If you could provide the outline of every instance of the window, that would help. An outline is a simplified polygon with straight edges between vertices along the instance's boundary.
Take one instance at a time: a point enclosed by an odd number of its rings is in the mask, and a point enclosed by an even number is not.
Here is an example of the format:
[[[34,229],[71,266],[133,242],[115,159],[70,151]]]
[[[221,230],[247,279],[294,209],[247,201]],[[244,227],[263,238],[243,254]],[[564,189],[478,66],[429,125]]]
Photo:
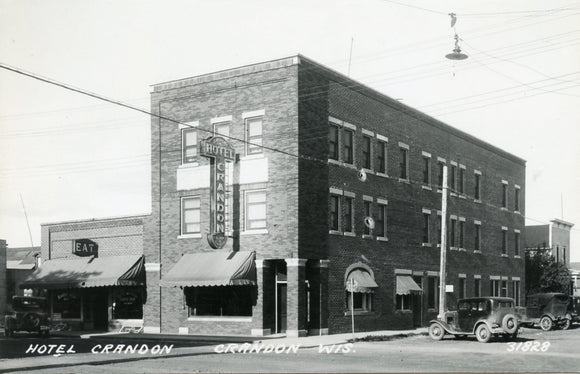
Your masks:
[[[442,225],[442,217],[439,213],[438,215],[438,219],[437,234],[437,242],[440,246],[441,243]]]
[[[474,279],[474,297],[480,297],[481,295],[481,279]]]
[[[520,306],[520,281],[518,280],[514,280],[512,283],[513,295],[512,294],[514,301],[515,299],[515,306]]]
[[[245,122],[246,138],[247,143],[246,146],[246,154],[249,155],[256,154],[260,154],[264,152],[261,146],[263,141],[262,125],[263,125],[262,117],[253,117],[251,118],[246,118]]]
[[[329,198],[329,229],[335,231],[339,231],[339,213],[340,209],[339,204],[339,196],[337,195],[330,195]]]
[[[353,224],[353,216],[354,218],[353,209],[353,198],[344,196],[343,199],[344,218],[343,223],[343,231],[346,232],[352,233],[354,231]]]
[[[364,207],[363,205],[364,212],[364,216],[367,217],[372,217],[371,214],[371,202],[369,201],[364,201]],[[366,235],[371,235],[371,229],[365,225],[364,226],[364,230],[363,234]]]
[[[426,213],[423,213],[423,243],[430,243],[430,214]]]
[[[507,241],[507,229],[502,228],[502,245],[501,243],[502,253],[503,255],[507,255],[507,246],[508,248]]]
[[[362,147],[362,167],[366,169],[371,169],[371,138],[368,136],[363,136]]]
[[[431,172],[430,170],[431,160],[428,156],[423,156],[423,183],[427,185],[431,184]]]
[[[361,311],[372,311],[372,298],[373,294],[371,293],[354,292],[352,293],[347,291],[347,306],[348,310]]]
[[[515,204],[514,210],[517,212],[521,211],[520,210],[520,188],[518,187],[517,186],[515,190],[514,201],[514,206]]]
[[[59,314],[62,319],[81,319],[81,295],[79,289],[74,289],[72,290],[58,291],[52,293],[52,312],[55,314]]]
[[[337,126],[330,124],[329,127],[329,153],[328,158],[334,160],[339,160],[339,130]]]
[[[466,297],[466,279],[464,278],[459,278],[458,293],[459,299],[462,299]]]
[[[182,214],[181,219],[182,223],[182,227],[181,234],[198,234],[201,232],[200,225],[201,218],[200,199],[199,197],[183,197],[181,203]]]
[[[507,284],[508,282],[506,280],[502,280],[500,284],[501,284],[501,290],[500,296],[503,297],[507,297],[508,293]]]
[[[230,123],[228,122],[222,122],[218,123],[215,123],[213,126],[214,135],[220,135],[226,137],[226,138],[230,136]]]
[[[377,153],[376,157],[377,161],[377,171],[378,173],[387,174],[387,143],[380,141],[379,140],[377,147]]]
[[[376,236],[379,237],[387,237],[387,231],[386,210],[386,206],[387,205],[379,204],[377,208],[377,213],[375,221],[375,228]]]
[[[267,225],[266,219],[267,215],[266,196],[266,191],[260,190],[262,191],[250,191],[246,192],[245,197],[245,230],[266,229]]]
[[[515,256],[519,256],[520,254],[520,232],[515,232],[514,235],[514,254]]]
[[[399,310],[410,310],[411,308],[411,295],[409,294],[403,295],[397,294],[396,297],[396,309]]]
[[[500,280],[491,280],[490,284],[490,288],[491,296],[500,296]]]
[[[474,228],[474,250],[477,251],[481,251],[481,226],[479,223],[475,223]]]
[[[113,319],[143,319],[143,308],[142,293],[137,289],[112,287],[112,297],[113,301],[112,308],[112,315]]]
[[[438,176],[437,185],[439,189],[442,189],[443,185],[443,176],[444,168],[445,164],[442,162],[438,162]]]
[[[478,173],[474,174],[475,181],[474,190],[474,199],[477,200],[481,200],[481,174],[476,174]]]
[[[459,248],[465,248],[465,239],[464,241],[465,233],[465,221],[460,221],[459,224]]]
[[[452,192],[457,192],[457,187],[456,183],[457,179],[457,168],[456,166],[452,164],[450,168],[449,179],[449,187]]]
[[[182,129],[182,162],[183,164],[187,163],[191,163],[196,161],[198,153],[198,149],[197,132],[195,129]]]
[[[352,164],[354,163],[353,152],[353,131],[346,129],[344,129],[343,136],[343,161],[348,164]]]
[[[184,290],[186,301],[189,311],[189,316],[252,316],[253,293],[255,292],[255,286],[216,286],[214,287],[186,287]]]
[[[458,187],[458,191],[460,194],[464,194],[465,192],[465,168],[460,165],[459,174]]]
[[[508,185],[504,183],[502,183],[502,208],[507,208],[507,203],[508,195],[507,197],[508,191]]]
[[[408,180],[408,149],[402,148],[400,148],[400,179]]]
[[[457,221],[455,218],[451,218],[450,221],[450,225],[449,232],[450,230],[449,237],[449,246],[452,247],[456,247],[456,233]]]
[[[438,289],[438,278],[436,277],[428,277],[427,280],[427,307],[430,309],[437,309]]]

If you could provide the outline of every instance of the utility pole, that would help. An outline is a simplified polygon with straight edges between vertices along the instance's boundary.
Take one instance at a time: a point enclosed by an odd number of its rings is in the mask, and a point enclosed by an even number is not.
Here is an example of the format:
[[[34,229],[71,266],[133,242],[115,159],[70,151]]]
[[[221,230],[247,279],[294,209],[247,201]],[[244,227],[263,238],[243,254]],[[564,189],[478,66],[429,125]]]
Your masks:
[[[440,274],[439,297],[439,308],[438,319],[443,320],[446,307],[446,250],[447,244],[446,240],[447,212],[447,166],[443,164],[442,189],[442,197],[441,220],[441,236],[440,259]]]

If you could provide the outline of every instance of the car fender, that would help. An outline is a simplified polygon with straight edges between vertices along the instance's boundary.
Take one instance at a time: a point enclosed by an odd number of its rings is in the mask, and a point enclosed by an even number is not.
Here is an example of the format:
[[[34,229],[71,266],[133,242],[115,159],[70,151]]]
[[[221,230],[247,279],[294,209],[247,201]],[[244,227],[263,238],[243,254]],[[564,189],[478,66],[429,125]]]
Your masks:
[[[480,325],[485,324],[490,331],[493,331],[493,329],[489,322],[486,320],[478,320],[474,325],[473,331],[472,334],[476,334],[475,333],[477,329]]]
[[[554,323],[560,318],[555,317],[553,314],[548,312],[548,313],[541,314],[543,315],[538,319],[540,320],[545,317],[549,317],[552,321]]]
[[[442,327],[446,332],[452,334],[456,332],[445,322],[437,319],[435,320],[433,320],[429,321],[429,325],[435,323]]]

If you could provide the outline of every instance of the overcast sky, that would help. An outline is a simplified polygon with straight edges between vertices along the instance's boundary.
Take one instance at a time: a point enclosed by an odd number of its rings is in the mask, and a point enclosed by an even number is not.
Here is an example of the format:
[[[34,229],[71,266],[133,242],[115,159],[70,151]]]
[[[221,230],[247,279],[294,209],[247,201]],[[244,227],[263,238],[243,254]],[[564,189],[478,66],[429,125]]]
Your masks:
[[[449,124],[527,160],[526,215],[528,224],[544,224],[557,217],[578,224],[572,235],[572,261],[580,261],[580,151],[578,147],[580,115],[580,1],[428,1],[424,0],[288,1],[209,1],[0,0],[0,62],[148,110],[150,85],[300,53],[361,82]],[[118,107],[0,69],[0,236],[12,247],[40,245],[40,224],[67,220],[150,213],[150,119],[144,114]],[[453,49],[454,29],[450,27],[450,12],[457,13],[456,29],[469,60],[453,62],[443,57]],[[30,240],[22,202],[25,206],[32,235]]]

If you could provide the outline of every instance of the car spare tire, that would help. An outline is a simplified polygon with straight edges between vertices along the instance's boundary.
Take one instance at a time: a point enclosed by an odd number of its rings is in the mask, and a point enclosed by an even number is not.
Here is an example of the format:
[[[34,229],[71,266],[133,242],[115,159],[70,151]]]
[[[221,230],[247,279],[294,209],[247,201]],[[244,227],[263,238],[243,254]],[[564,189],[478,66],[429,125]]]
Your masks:
[[[503,319],[502,322],[502,328],[506,333],[510,334],[514,334],[518,329],[518,321],[515,315],[511,314],[506,314]]]
[[[28,314],[24,315],[23,320],[24,328],[31,330],[37,329],[40,325],[41,318],[40,317],[37,313],[26,313]]]

